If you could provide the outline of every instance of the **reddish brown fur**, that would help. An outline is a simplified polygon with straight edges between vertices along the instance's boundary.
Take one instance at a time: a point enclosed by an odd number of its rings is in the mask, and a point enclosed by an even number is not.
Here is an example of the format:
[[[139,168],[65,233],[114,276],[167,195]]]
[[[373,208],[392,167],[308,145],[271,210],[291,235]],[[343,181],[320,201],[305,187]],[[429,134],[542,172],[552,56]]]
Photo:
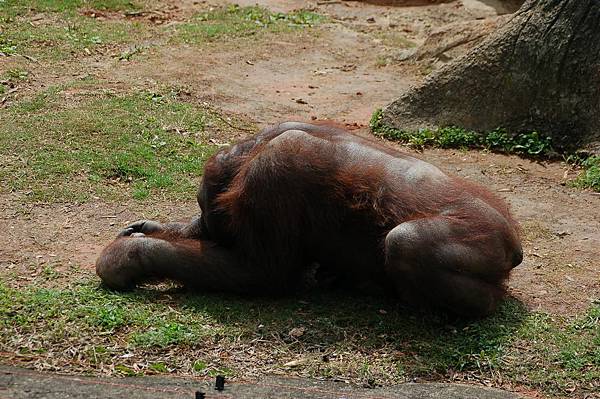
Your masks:
[[[274,126],[213,156],[206,164],[198,198],[202,211],[201,217],[186,226],[135,223],[104,251],[97,265],[99,275],[111,286],[124,289],[151,275],[176,279],[202,290],[221,290],[245,293],[287,293],[298,283],[311,264],[318,263],[320,271],[337,277],[342,284],[375,287],[382,291],[395,291],[401,296],[444,307],[460,314],[477,315],[489,313],[503,294],[504,283],[511,269],[519,263],[522,257],[517,226],[504,202],[484,188],[456,177],[446,176],[434,167],[412,157],[386,147],[376,141],[354,136],[329,122],[318,124],[287,123]],[[140,271],[135,277],[117,278],[127,268]],[[134,262],[130,253],[141,257]]]

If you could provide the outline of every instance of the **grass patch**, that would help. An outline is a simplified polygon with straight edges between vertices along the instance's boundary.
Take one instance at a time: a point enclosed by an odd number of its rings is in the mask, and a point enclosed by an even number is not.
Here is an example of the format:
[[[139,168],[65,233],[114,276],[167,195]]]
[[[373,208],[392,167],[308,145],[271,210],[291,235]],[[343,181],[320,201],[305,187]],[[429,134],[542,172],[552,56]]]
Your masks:
[[[8,56],[16,54],[16,50],[17,48],[15,44],[13,44],[11,40],[4,37],[0,37],[0,56]]]
[[[137,2],[129,0],[3,0],[0,4],[0,16],[5,19],[13,18],[17,16],[21,16],[29,13],[70,12],[72,13],[82,8],[89,8],[98,10],[121,11],[131,11],[141,8]]]
[[[62,88],[52,88],[31,99],[14,104],[0,115],[0,154],[3,158],[0,180],[4,190],[26,192],[33,201],[86,201],[92,197],[129,198],[144,199],[152,193],[172,198],[192,198],[205,161],[217,148],[208,142],[205,133],[206,125],[217,126],[220,122],[213,114],[200,107],[178,101],[176,92],[115,95],[108,93],[96,95],[85,94],[85,88],[75,102],[67,100]]]
[[[518,154],[533,157],[543,157],[554,153],[550,138],[542,135],[538,132],[522,133],[515,135],[511,135],[505,130],[500,128],[486,133],[479,133],[452,126],[435,129],[422,129],[412,132],[395,129],[382,123],[382,109],[377,109],[370,120],[370,126],[373,133],[386,139],[403,142],[415,147],[422,148],[431,146],[443,148],[483,148],[493,151]]]
[[[577,163],[579,163],[583,169],[583,171],[579,176],[573,183],[575,187],[584,188],[588,188],[598,192],[600,192],[600,156],[592,156]]]
[[[416,47],[416,43],[406,38],[406,36],[401,34],[397,32],[389,31],[388,32],[384,31],[385,32],[378,32],[375,36],[376,39],[380,40],[383,45],[390,47],[404,49],[408,48],[412,48]]]
[[[0,53],[7,55],[21,54],[43,60],[56,61],[75,56],[87,56],[95,53],[100,54],[114,51],[113,46],[136,43],[160,35],[170,37],[172,41],[198,44],[225,38],[247,37],[264,32],[285,32],[313,26],[323,21],[324,17],[311,12],[302,10],[289,13],[275,13],[261,7],[240,7],[236,5],[216,8],[196,15],[191,22],[179,24],[167,32],[164,28],[154,26],[148,23],[124,18],[107,18],[101,20],[81,15],[78,11],[82,9],[92,9],[116,11],[129,11],[139,9],[142,5],[124,0],[41,0],[24,2],[8,0],[4,7],[0,9]],[[31,13],[46,13],[32,25],[30,17]],[[129,59],[132,54],[121,51],[120,59]]]
[[[301,28],[311,27],[323,21],[324,17],[311,12],[302,10],[289,13],[275,13],[259,6],[243,7],[236,5],[231,5],[226,7],[218,8],[211,11],[198,14],[193,21],[178,26],[175,39],[187,43],[197,44],[224,38],[235,38],[252,36],[264,32],[283,32]]]
[[[14,83],[27,80],[29,76],[29,72],[25,70],[20,68],[12,68],[14,69],[9,69],[4,72],[3,77],[5,77],[7,81]]]
[[[26,19],[21,19],[2,24],[1,29],[5,30],[6,39],[13,53],[25,54],[43,60],[58,61],[76,55],[85,56],[95,52],[104,53],[115,45],[121,45],[141,40],[150,36],[148,32],[152,30],[140,22],[124,20],[110,20],[98,21],[91,18],[75,15],[68,15],[63,14],[41,23],[33,28]]]
[[[523,133],[511,135],[504,129],[499,128],[492,131],[480,133],[452,126],[435,129],[423,129],[411,132],[389,127],[382,122],[382,110],[378,108],[373,115],[370,122],[371,129],[374,134],[389,140],[402,142],[418,148],[430,147],[451,148],[476,148],[505,153],[516,154],[527,157],[536,158],[549,158],[556,157],[557,153],[552,146],[551,138],[537,132]],[[567,162],[580,166],[583,170],[579,177],[572,182],[575,187],[588,188],[600,192],[600,157],[596,156],[584,157],[580,155],[566,156]]]
[[[386,56],[380,55],[376,57],[375,65],[376,67],[381,68],[386,67],[390,62],[390,58]]]
[[[151,37],[154,30],[150,25],[131,20],[109,18],[100,20],[78,14],[81,9],[89,9],[115,11],[132,11],[140,8],[139,4],[125,0],[32,0],[28,1],[12,0],[5,0],[0,7],[0,53],[7,55],[21,54],[42,60],[57,61],[76,55],[86,56],[96,52],[104,55],[113,46],[134,42]],[[38,16],[32,22],[33,14]]]
[[[457,320],[444,315],[424,314],[401,308],[384,299],[365,297],[359,301],[343,293],[315,294],[309,298],[289,298],[277,301],[240,299],[210,295],[195,295],[175,290],[166,291],[141,289],[123,294],[102,289],[92,280],[61,289],[50,289],[31,286],[15,290],[0,283],[0,300],[1,350],[27,362],[39,361],[59,367],[70,362],[77,355],[78,363],[86,372],[108,368],[119,374],[135,374],[177,371],[192,374],[213,375],[218,373],[237,376],[279,368],[284,371],[289,360],[304,359],[294,370],[301,375],[349,379],[358,383],[385,384],[403,382],[414,378],[433,381],[447,379],[450,375],[497,381],[512,381],[556,396],[574,392],[581,395],[599,388],[600,374],[600,305],[594,304],[585,315],[572,319],[555,318],[543,313],[530,313],[516,300],[507,300],[494,316],[480,321]],[[245,351],[249,347],[253,347],[252,363],[233,354]],[[295,327],[304,327],[304,335],[292,337],[288,333]],[[216,347],[222,356],[214,356]]]

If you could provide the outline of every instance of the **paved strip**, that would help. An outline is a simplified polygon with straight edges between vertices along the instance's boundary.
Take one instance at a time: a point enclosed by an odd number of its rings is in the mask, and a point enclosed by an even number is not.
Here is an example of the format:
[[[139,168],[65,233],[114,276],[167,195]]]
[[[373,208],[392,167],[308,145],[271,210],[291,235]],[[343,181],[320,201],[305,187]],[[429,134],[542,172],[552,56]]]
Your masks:
[[[179,399],[195,399],[197,391],[205,393],[205,398],[274,399],[299,398],[306,399],[492,399],[518,399],[517,395],[499,390],[466,385],[434,383],[420,384],[403,384],[391,387],[371,389],[359,388],[341,383],[304,379],[272,377],[255,382],[226,382],[224,391],[220,392],[214,390],[214,380],[170,377],[141,377],[105,378],[74,376],[40,372],[0,365],[0,399],[93,399],[117,398],[130,399],[152,398]]]

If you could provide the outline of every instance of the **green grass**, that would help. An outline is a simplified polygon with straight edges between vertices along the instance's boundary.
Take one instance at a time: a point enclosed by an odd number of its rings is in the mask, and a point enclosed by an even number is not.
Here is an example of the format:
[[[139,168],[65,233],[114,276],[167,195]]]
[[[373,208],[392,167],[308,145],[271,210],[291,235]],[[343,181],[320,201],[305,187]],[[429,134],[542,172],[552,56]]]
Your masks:
[[[141,8],[142,5],[124,0],[85,1],[81,0],[62,0],[14,1],[8,0],[0,10],[0,53],[7,55],[21,54],[43,61],[55,61],[115,51],[112,47],[135,44],[159,35],[172,43],[182,42],[200,44],[221,39],[245,38],[262,33],[280,33],[313,26],[323,21],[324,17],[311,12],[302,10],[289,13],[274,13],[260,7],[240,7],[236,5],[220,7],[198,14],[190,21],[176,25],[172,28],[157,27],[144,21],[122,18],[109,18],[101,20],[81,15],[79,11],[84,8],[115,11],[129,11]],[[31,13],[42,13],[46,13],[32,25],[30,20]],[[128,54],[129,50],[122,50],[120,59],[129,59],[132,54]]]
[[[311,12],[302,10],[289,13],[273,13],[264,8],[256,6],[250,7],[240,7],[236,5],[233,5],[198,14],[193,21],[176,26],[177,32],[173,39],[187,43],[200,44],[218,39],[248,37],[264,32],[276,33],[290,31],[300,28],[311,27],[323,21],[324,17]]]
[[[379,109],[374,112],[370,122],[371,131],[376,135],[390,140],[403,142],[418,148],[430,147],[453,148],[481,148],[493,151],[519,155],[534,158],[554,158],[557,154],[553,148],[551,139],[537,132],[523,133],[512,135],[508,134],[506,130],[500,128],[487,132],[475,132],[452,126],[435,129],[423,129],[411,132],[389,127],[382,122],[383,111]],[[583,157],[576,155],[567,157],[567,162],[581,166],[583,170],[579,177],[572,182],[574,187],[587,188],[600,192],[600,156]]]
[[[17,191],[27,193],[32,201],[86,201],[93,197],[112,199],[127,197],[141,199],[158,194],[171,198],[192,198],[202,171],[203,163],[217,148],[208,142],[205,133],[207,123],[216,126],[220,121],[210,112],[197,106],[178,101],[175,92],[157,93],[140,92],[131,94],[115,95],[108,93],[79,96],[75,102],[68,101],[62,89],[54,87],[29,100],[24,100],[3,111],[0,117],[0,155],[4,160],[0,175],[3,191]]]
[[[131,43],[151,37],[153,30],[152,26],[138,21],[121,18],[109,18],[101,20],[81,15],[80,10],[85,9],[131,12],[142,7],[135,2],[124,0],[5,0],[0,6],[0,53],[7,55],[21,54],[42,61],[59,61],[75,56],[86,56],[94,53],[105,54],[113,46]],[[32,15],[37,15],[36,19],[32,23]]]
[[[125,0],[3,0],[0,4],[0,16],[5,19],[12,18],[30,13],[67,12],[73,13],[80,9],[85,8],[99,10],[122,11],[129,11],[141,8],[137,1]]]
[[[493,151],[518,154],[533,157],[543,157],[553,153],[551,139],[537,132],[523,133],[511,135],[505,130],[500,128],[489,132],[480,133],[452,126],[435,129],[423,129],[416,131],[405,131],[387,126],[382,122],[383,110],[377,109],[370,120],[370,127],[374,134],[390,140],[400,141],[419,148],[431,146],[443,148],[483,148]]]
[[[585,315],[572,319],[555,317],[542,313],[528,313],[518,301],[508,299],[493,317],[477,321],[457,320],[444,315],[411,311],[397,306],[387,300],[368,297],[357,299],[342,293],[296,297],[280,300],[250,300],[212,295],[194,295],[172,289],[168,291],[141,289],[128,293],[114,293],[98,287],[92,280],[60,289],[31,286],[18,289],[0,284],[0,324],[2,328],[1,350],[29,361],[43,360],[57,367],[70,362],[72,353],[77,353],[79,366],[90,372],[108,367],[116,373],[133,374],[176,371],[202,375],[221,373],[237,376],[275,367],[285,371],[289,360],[306,359],[293,369],[302,375],[344,378],[363,383],[395,383],[415,379],[432,380],[447,379],[451,373],[479,379],[512,381],[554,395],[564,395],[574,387],[578,396],[600,388],[600,304],[594,304]],[[232,354],[245,351],[250,346],[255,351],[250,364]],[[304,327],[306,332],[301,337],[291,338],[288,332],[295,327]],[[216,346],[223,355],[220,359],[210,355]]]
[[[582,188],[588,188],[598,192],[600,192],[600,156],[592,156],[579,162],[579,163],[584,170],[574,182],[574,186]]]
[[[0,56],[8,56],[13,55],[17,52],[16,51],[17,48],[15,44],[13,44],[11,40],[2,36],[0,36]]]
[[[122,20],[110,20],[98,21],[91,18],[75,15],[59,15],[51,20],[41,23],[34,28],[24,19],[7,23],[0,24],[0,28],[5,31],[5,40],[10,46],[11,52],[8,54],[22,54],[44,61],[56,61],[75,56],[86,56],[95,52],[102,53],[109,51],[112,46],[128,44],[150,37],[148,33],[151,29],[136,21]]]
[[[394,31],[383,31],[373,35],[378,39],[386,46],[395,48],[399,48],[403,49],[416,47],[416,43],[406,38],[406,36]]]
[[[29,75],[29,72],[23,69],[19,68],[12,68],[14,69],[9,69],[4,72],[2,77],[6,79],[6,80],[10,82],[17,83],[20,81],[24,81],[28,79]]]

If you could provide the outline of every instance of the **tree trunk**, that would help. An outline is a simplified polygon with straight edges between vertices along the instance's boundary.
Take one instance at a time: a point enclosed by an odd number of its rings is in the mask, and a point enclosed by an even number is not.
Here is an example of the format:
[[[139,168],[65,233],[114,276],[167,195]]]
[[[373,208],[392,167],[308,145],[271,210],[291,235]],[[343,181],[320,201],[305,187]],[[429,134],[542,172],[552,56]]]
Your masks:
[[[427,127],[457,126],[481,132],[501,127],[513,133],[537,131],[552,137],[555,147],[567,150],[585,147],[593,152],[600,153],[600,0],[528,0],[508,22],[473,50],[427,78],[423,84],[410,90],[383,110],[382,123],[406,131]]]

